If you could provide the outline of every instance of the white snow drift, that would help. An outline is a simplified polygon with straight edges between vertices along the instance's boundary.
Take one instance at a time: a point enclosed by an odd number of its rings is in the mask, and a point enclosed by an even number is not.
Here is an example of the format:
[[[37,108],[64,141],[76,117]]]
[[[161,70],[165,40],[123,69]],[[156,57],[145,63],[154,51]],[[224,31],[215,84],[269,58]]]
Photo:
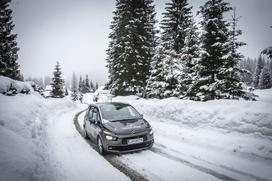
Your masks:
[[[266,181],[272,179],[272,114],[271,110],[272,104],[272,89],[255,92],[260,96],[258,101],[230,100],[219,100],[204,102],[197,102],[172,98],[160,100],[156,99],[142,99],[135,96],[117,97],[112,101],[128,102],[137,108],[151,124],[154,130],[155,142],[154,147],[150,150],[115,157],[121,161],[145,176],[151,180],[218,180],[222,179],[245,180],[259,180]],[[89,146],[75,129],[73,122],[74,114],[88,107],[87,105],[73,102],[69,98],[57,99],[45,99],[35,92],[31,92],[29,95],[21,94],[14,96],[7,96],[0,94],[0,180],[129,180],[126,176],[112,166],[94,150]],[[11,80],[1,77],[0,89],[5,91]],[[84,102],[92,102],[92,94],[84,96]],[[27,84],[15,82],[19,89]],[[82,124],[83,115],[80,115],[80,123]]]

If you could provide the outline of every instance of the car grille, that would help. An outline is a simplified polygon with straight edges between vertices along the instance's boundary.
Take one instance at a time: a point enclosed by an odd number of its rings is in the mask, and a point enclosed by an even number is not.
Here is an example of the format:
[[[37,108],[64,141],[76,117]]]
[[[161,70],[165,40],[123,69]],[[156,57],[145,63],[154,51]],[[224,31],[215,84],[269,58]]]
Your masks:
[[[147,136],[145,135],[139,135],[141,136],[137,136],[125,138],[122,139],[122,144],[127,144],[127,141],[130,139],[143,138],[144,143],[147,139]]]
[[[137,144],[132,145],[120,146],[109,146],[112,147],[108,150],[124,151],[127,151],[139,149],[143,148],[148,147],[152,144],[152,141],[148,141],[148,142]]]

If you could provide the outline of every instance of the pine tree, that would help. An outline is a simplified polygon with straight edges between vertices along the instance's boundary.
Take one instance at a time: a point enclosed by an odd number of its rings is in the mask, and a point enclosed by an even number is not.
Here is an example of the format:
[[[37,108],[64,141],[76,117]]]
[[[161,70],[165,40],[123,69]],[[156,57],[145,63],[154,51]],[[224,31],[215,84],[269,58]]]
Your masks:
[[[186,32],[191,23],[192,16],[192,12],[191,11],[192,7],[188,4],[187,0],[171,0],[171,2],[170,3],[166,3],[166,7],[165,8],[166,12],[163,13],[163,19],[161,23],[162,35],[162,44],[166,51],[170,51],[174,50],[177,54],[181,54],[183,47],[184,49],[185,42]]]
[[[253,81],[253,85],[255,88],[259,88],[259,84],[260,76],[261,72],[264,67],[264,60],[261,55],[260,55],[257,61],[257,62],[254,74]]]
[[[163,19],[161,23],[162,34],[161,37],[161,46],[157,50],[157,54],[154,58],[152,62],[152,72],[147,90],[147,95],[151,97],[156,97],[161,98],[173,96],[180,97],[186,88],[180,84],[182,80],[183,81],[182,60],[180,56],[182,52],[186,53],[185,46],[186,36],[192,24],[192,13],[191,11],[192,7],[190,7],[186,0],[173,0],[169,3],[167,3],[165,8],[166,12],[163,15]]]
[[[107,52],[107,59],[109,71],[110,86],[114,94],[119,95],[123,95],[134,94],[138,92],[142,92],[150,75],[150,64],[151,60],[154,55],[154,49],[156,44],[156,40],[155,36],[156,32],[154,27],[155,23],[155,12],[153,2],[153,0],[119,0],[116,4],[116,8],[111,26],[112,31],[109,36],[111,40]]]
[[[243,70],[241,74],[241,78],[242,82],[243,82],[248,86],[252,86],[253,81],[254,67],[253,69],[255,62],[254,64],[255,60],[248,58],[247,59],[243,59],[240,63],[240,68]]]
[[[99,86],[97,82],[96,81],[95,89],[96,91],[99,87]]]
[[[181,95],[183,95],[190,98],[191,99],[195,99],[196,93],[193,88],[194,85],[198,79],[199,78],[197,73],[198,71],[198,67],[197,66],[199,61],[200,55],[200,45],[198,29],[196,25],[193,20],[191,20],[191,24],[189,25],[188,30],[186,33],[185,44],[184,48],[182,50],[181,57],[182,67],[182,71],[180,77],[179,90],[180,88]]]
[[[81,92],[83,93],[87,93],[90,92],[90,87],[88,75],[86,75],[85,80],[83,82],[83,87]]]
[[[272,87],[272,80],[271,75],[269,71],[268,66],[266,66],[262,69],[259,80],[259,86],[257,86],[261,89],[267,89]]]
[[[236,23],[232,28],[234,27],[234,31],[230,26],[230,23],[224,19],[224,15],[233,9],[228,4],[222,0],[208,0],[200,9],[203,19],[201,23],[203,31],[201,39],[202,41],[202,48],[203,52],[201,58],[199,62],[199,68],[198,73],[200,77],[199,81],[195,85],[194,89],[196,89],[197,95],[201,100],[205,100],[226,98],[238,98],[243,96],[242,84],[238,76],[239,71],[238,64],[241,55],[237,53],[238,43],[235,38],[240,34],[236,30]]]
[[[90,83],[90,87],[92,92],[94,92],[96,90],[93,82],[92,81],[91,79]]]
[[[61,76],[62,73],[61,70],[59,62],[58,61],[55,67],[55,71],[53,72],[54,78],[53,76],[51,85],[52,87],[51,96],[55,98],[60,98],[64,97],[64,91],[63,87],[64,85],[64,81]]]
[[[227,57],[227,61],[220,67],[218,75],[218,79],[220,80],[218,84],[218,89],[219,89],[221,93],[220,97],[226,98],[237,99],[244,96],[246,94],[245,93],[242,86],[241,75],[245,70],[240,69],[239,64],[240,61],[242,60],[243,56],[239,51],[238,53],[238,49],[246,44],[242,42],[238,41],[238,37],[242,34],[241,30],[237,29],[237,25],[239,20],[241,17],[237,17],[236,14],[236,10],[234,7],[232,18],[230,24],[231,29],[229,33],[229,48],[230,56]]]
[[[14,25],[12,21],[12,11],[9,7],[11,0],[1,0],[0,7],[0,75],[1,75],[9,77],[13,79],[20,80],[21,76],[20,75],[19,66],[17,62],[18,56],[17,51],[18,53],[19,48],[17,47],[17,43],[16,41],[17,35],[12,32],[14,27]]]
[[[78,91],[81,92],[82,92],[82,91],[84,87],[84,83],[82,79],[82,76],[80,76],[78,87]]]
[[[69,95],[67,87],[65,89],[65,96],[68,96]]]
[[[165,97],[164,94],[166,90],[166,86],[168,85],[166,82],[166,73],[164,67],[164,62],[163,62],[165,58],[164,51],[164,49],[160,44],[157,48],[156,53],[153,60],[152,59],[151,68],[151,75],[146,88],[146,93],[148,97],[163,98]]]
[[[72,75],[71,87],[71,91],[73,92],[78,90],[78,86],[76,74],[74,72]]]

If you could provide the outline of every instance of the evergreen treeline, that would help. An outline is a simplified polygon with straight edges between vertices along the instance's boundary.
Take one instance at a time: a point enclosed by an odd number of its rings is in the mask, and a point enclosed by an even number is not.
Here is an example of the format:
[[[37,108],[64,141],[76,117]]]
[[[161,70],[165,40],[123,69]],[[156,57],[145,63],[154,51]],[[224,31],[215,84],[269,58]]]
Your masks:
[[[74,72],[72,76],[71,87],[71,96],[74,101],[78,100],[81,95],[81,94],[86,93],[91,93],[97,90],[98,88],[98,84],[96,81],[95,85],[91,79],[90,81],[88,75],[87,74],[83,80],[82,76],[81,75],[78,82],[77,77],[75,73]]]
[[[270,58],[270,60],[265,57],[260,55],[258,58],[259,59],[251,59],[249,58],[241,60],[240,65],[241,68],[245,70],[242,74],[241,77],[243,82],[248,86],[255,87],[253,88],[260,89],[264,89],[271,88],[272,86],[272,62]]]
[[[0,75],[6,76],[16,80],[22,80],[22,75],[20,75],[19,66],[18,62],[17,64],[18,55],[17,53],[19,49],[17,46],[17,42],[16,41],[17,35],[13,33],[14,23],[13,25],[12,16],[12,10],[9,8],[11,0],[1,0],[0,5]]]
[[[227,98],[227,99],[250,98],[244,86],[243,81],[248,85],[254,84],[255,88],[265,88],[270,87],[271,78],[271,70],[259,67],[256,73],[252,73],[252,65],[243,65],[246,61],[238,50],[238,48],[246,44],[237,40],[242,33],[237,27],[239,19],[236,15],[236,11],[228,3],[223,0],[207,0],[205,4],[201,6],[198,13],[203,18],[199,25],[195,23],[192,12],[192,6],[189,5],[187,0],[172,0],[165,4],[165,10],[160,26],[161,31],[159,37],[154,25],[156,21],[153,0],[144,1],[140,0],[117,0],[113,20],[110,27],[112,31],[109,36],[111,40],[107,51],[108,57],[107,59],[109,71],[109,87],[115,95],[127,95],[139,93],[143,96],[161,98],[172,97],[187,98],[195,100],[207,100]],[[226,15],[232,13],[231,20],[227,19]],[[264,53],[269,54],[268,49]]]

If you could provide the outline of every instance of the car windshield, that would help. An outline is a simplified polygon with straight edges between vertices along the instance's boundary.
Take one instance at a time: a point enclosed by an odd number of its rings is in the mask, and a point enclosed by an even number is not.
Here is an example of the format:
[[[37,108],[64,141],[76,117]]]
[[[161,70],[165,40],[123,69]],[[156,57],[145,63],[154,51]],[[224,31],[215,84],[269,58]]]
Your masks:
[[[140,118],[141,116],[137,111],[136,109],[131,106],[127,104],[108,104],[100,106],[102,118],[109,121],[124,120],[129,119],[133,119]]]

